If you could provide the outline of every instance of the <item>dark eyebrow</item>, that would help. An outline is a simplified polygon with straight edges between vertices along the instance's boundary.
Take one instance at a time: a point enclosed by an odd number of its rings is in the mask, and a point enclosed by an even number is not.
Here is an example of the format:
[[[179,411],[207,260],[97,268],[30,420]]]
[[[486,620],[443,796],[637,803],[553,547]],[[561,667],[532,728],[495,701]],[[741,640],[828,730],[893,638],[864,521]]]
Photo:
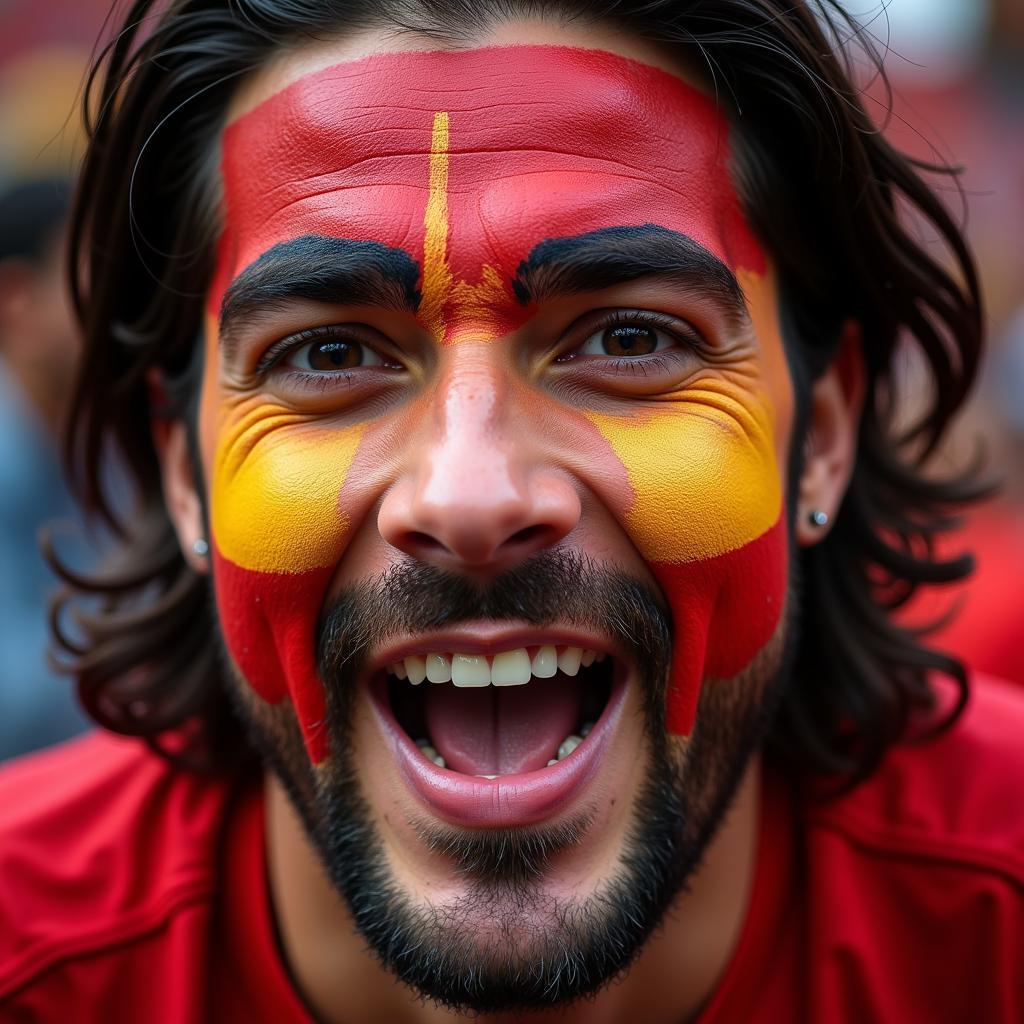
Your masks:
[[[220,339],[229,357],[235,346],[238,326],[246,319],[297,298],[347,305],[369,305],[415,313],[421,299],[418,291],[419,265],[406,251],[374,242],[308,235],[274,245],[234,278],[224,295],[220,312]]]
[[[719,259],[690,237],[655,224],[606,228],[574,236],[546,240],[536,245],[519,267],[512,287],[521,303],[540,302],[564,295],[598,290],[644,277],[655,276],[677,280],[684,287],[711,294],[727,315],[738,323],[745,322],[748,318],[743,292],[733,272]]]

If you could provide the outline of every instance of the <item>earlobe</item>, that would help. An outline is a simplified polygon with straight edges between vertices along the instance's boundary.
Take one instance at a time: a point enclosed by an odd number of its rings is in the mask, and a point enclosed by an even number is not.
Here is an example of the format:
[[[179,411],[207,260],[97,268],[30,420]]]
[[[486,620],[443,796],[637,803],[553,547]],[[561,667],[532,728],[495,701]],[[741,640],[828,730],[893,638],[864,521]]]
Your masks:
[[[858,432],[866,384],[859,323],[846,321],[838,350],[830,366],[815,382],[811,390],[803,465],[800,477],[796,512],[795,535],[799,546],[811,546],[824,538],[835,519],[855,464]]]
[[[209,570],[208,546],[201,498],[195,482],[195,473],[199,467],[193,467],[186,424],[179,418],[154,418],[151,423],[154,445],[160,465],[165,503],[185,560],[195,573],[206,574]],[[149,385],[152,408],[160,409],[162,388],[158,378],[150,376]]]

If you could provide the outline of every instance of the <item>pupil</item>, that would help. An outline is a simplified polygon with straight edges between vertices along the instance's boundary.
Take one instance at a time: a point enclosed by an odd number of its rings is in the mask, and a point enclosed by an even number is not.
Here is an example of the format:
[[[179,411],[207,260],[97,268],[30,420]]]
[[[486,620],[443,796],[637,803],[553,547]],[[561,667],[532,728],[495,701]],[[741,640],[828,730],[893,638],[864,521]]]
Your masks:
[[[602,339],[604,349],[607,354],[617,356],[630,356],[651,354],[657,347],[657,337],[656,332],[652,327],[629,325],[618,325],[604,331]]]
[[[327,371],[349,368],[361,365],[361,348],[358,344],[344,341],[328,341],[315,344],[310,348],[308,357],[310,365],[313,369]]]

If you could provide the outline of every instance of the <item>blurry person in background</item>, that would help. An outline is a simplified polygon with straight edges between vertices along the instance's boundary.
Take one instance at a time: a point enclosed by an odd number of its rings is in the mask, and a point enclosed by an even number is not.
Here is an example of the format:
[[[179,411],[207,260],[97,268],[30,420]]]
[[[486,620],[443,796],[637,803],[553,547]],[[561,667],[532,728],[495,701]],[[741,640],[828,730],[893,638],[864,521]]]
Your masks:
[[[0,195],[0,567],[0,758],[10,757],[74,735],[87,725],[67,678],[47,668],[47,596],[55,581],[39,549],[38,532],[48,521],[78,517],[61,474],[58,439],[68,410],[80,348],[65,287],[65,229],[72,185],[62,178],[16,183]]]

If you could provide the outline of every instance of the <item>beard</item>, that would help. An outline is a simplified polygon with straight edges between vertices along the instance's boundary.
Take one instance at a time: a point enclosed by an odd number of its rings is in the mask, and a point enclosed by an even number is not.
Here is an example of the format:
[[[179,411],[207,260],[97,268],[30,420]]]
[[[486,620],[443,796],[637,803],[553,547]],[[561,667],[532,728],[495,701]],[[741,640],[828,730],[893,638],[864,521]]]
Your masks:
[[[258,706],[241,680],[231,688],[254,745],[285,786],[334,887],[342,895],[365,942],[383,966],[422,997],[456,1010],[480,1013],[533,1010],[563,1006],[593,994],[627,970],[699,864],[729,806],[750,759],[768,731],[791,646],[785,615],[773,639],[742,673],[729,679],[704,682],[693,732],[685,738],[671,736],[664,727],[672,623],[656,592],[628,575],[597,566],[576,553],[544,552],[481,587],[424,564],[404,564],[337,595],[318,626],[318,661],[326,691],[331,757],[312,768],[291,706]],[[463,883],[460,894],[437,904],[415,899],[393,876],[383,841],[364,793],[352,743],[353,710],[368,653],[395,635],[422,633],[480,618],[524,621],[541,628],[556,622],[596,630],[631,657],[642,698],[645,768],[621,845],[616,871],[586,897],[557,897],[544,890],[545,871],[563,853],[587,841],[589,812],[554,824],[502,829],[443,828],[434,822],[412,823],[425,846],[446,858]]]

